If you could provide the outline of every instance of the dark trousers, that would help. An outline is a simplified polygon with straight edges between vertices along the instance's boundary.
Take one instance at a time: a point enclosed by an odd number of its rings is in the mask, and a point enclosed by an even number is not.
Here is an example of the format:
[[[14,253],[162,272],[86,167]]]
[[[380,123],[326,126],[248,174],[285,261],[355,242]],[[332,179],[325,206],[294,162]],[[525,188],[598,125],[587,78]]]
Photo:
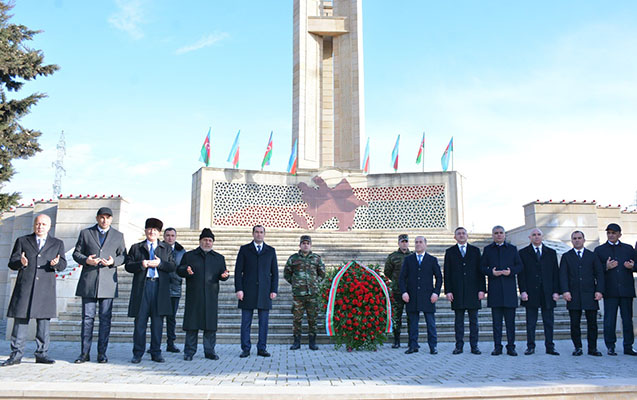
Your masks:
[[[151,321],[151,341],[150,350],[151,356],[157,356],[162,354],[160,349],[163,323],[163,318],[159,315],[157,305],[157,299],[159,284],[157,279],[153,280],[147,279],[145,285],[139,312],[134,322],[134,333],[133,338],[134,342],[133,353],[134,357],[142,357],[144,353],[146,344],[146,330],[149,317]]]
[[[454,310],[455,316],[455,321],[454,326],[455,332],[456,348],[462,349],[464,345],[464,316],[466,310],[469,318],[470,336],[470,345],[472,349],[477,348],[479,339],[478,314],[478,309],[460,309]]]
[[[11,356],[16,359],[21,359],[24,354],[24,348],[28,331],[29,318],[14,318],[14,322],[11,337]],[[36,343],[35,357],[46,357],[48,352],[50,341],[50,319],[36,319],[37,326],[35,339]]]
[[[176,339],[176,315],[178,310],[180,297],[171,297],[172,314],[165,317],[166,322],[166,326],[167,346],[169,347],[173,346]]]
[[[585,313],[587,325],[587,332],[588,350],[589,352],[597,350],[598,325],[597,324],[597,310],[585,310]],[[571,338],[575,348],[582,348],[581,333],[581,324],[582,310],[569,310],[570,322],[570,328]]]
[[[98,354],[106,354],[110,334],[113,299],[109,298],[98,299],[96,298],[84,298],[83,296],[82,301],[81,350],[81,354],[85,355],[90,354],[92,344],[94,323],[95,317],[99,307]]]
[[[494,343],[496,348],[501,349],[502,347],[502,321],[504,317],[507,336],[507,349],[515,350],[515,307],[492,307],[493,331]]]
[[[408,312],[408,327],[409,341],[408,345],[410,349],[415,349],[419,348],[418,342],[419,330],[419,318],[420,312]],[[437,344],[437,335],[435,317],[435,313],[431,313],[423,312],[425,318],[427,330],[427,339],[430,350],[436,348]]]
[[[554,308],[546,308],[540,307],[541,309],[542,319],[544,330],[546,350],[553,350],[554,348],[553,336],[554,328]],[[538,317],[538,307],[526,307],[526,319],[527,341],[527,348],[535,349],[536,345],[535,343],[536,329]]]
[[[632,322],[633,313],[633,298],[627,297],[606,297],[604,300],[604,340],[607,348],[614,348],[617,340],[616,335],[617,312],[619,308],[622,321],[623,343],[624,349],[631,349],[634,342],[633,321]]]
[[[251,346],[250,333],[254,309],[242,309],[241,330],[241,349],[244,351],[250,351]],[[267,344],[268,325],[269,313],[269,309],[258,309],[258,335],[257,350],[266,350]]]
[[[186,333],[184,352],[185,355],[193,356],[197,350],[198,338],[198,334],[199,330],[187,330]],[[216,330],[203,330],[203,340],[204,354],[215,354],[216,336]]]

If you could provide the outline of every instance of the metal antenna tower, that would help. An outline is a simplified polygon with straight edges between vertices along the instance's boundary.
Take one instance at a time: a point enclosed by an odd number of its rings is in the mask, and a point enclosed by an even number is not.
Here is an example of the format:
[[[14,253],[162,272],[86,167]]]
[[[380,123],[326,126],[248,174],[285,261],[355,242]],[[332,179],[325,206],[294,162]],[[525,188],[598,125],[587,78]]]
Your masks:
[[[56,147],[57,149],[57,156],[56,161],[52,163],[52,167],[55,168],[55,180],[52,187],[53,189],[53,193],[55,198],[59,197],[61,193],[61,183],[62,177],[66,172],[63,165],[63,160],[66,153],[64,131],[61,131],[60,138]]]

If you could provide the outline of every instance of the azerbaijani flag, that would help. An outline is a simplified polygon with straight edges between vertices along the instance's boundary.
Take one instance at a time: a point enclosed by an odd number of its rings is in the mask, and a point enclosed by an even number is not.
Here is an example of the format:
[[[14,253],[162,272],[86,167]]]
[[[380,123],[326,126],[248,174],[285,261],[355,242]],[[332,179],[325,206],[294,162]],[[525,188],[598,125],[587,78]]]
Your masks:
[[[267,146],[262,163],[261,168],[262,170],[266,165],[270,165],[270,160],[272,153],[272,148],[273,144],[272,139],[273,132],[271,130],[271,132]]]
[[[364,173],[368,173],[369,171],[369,139],[368,137],[364,155],[363,164],[362,168]]]
[[[392,165],[394,170],[397,171],[398,167],[399,149],[399,143],[400,135],[398,135],[392,154]]]
[[[203,162],[208,168],[210,161],[210,138],[211,128],[209,128],[209,130],[203,144],[200,152],[200,156],[199,161]]]
[[[297,153],[297,149],[298,139],[295,139],[295,140],[289,160],[288,166],[287,168],[287,172],[291,174],[296,175],[297,169],[298,160]]]
[[[453,152],[453,137],[452,137],[442,156],[441,161],[443,171],[447,171],[448,167],[449,160],[451,155],[451,152]]]
[[[239,145],[240,129],[237,134],[230,152],[227,161],[232,163],[233,167],[234,168],[238,168],[239,162],[239,149],[240,151]]]
[[[424,152],[425,140],[425,132],[423,132],[422,140],[420,145],[419,150],[417,157],[416,164],[420,164],[422,161]]]

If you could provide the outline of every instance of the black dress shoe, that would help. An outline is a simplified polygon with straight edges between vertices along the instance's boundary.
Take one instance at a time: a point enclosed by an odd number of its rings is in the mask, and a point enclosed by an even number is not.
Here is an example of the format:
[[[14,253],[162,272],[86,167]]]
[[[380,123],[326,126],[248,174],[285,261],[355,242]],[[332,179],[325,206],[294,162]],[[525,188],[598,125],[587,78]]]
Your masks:
[[[133,356],[133,357],[130,362],[134,364],[139,364],[141,361],[141,357]]]
[[[219,356],[215,353],[206,353],[205,356],[206,359],[217,360],[219,360]]]
[[[535,353],[535,349],[533,348],[527,348],[524,353],[526,355],[531,355]]]
[[[493,356],[497,356],[502,354],[502,348],[496,348],[492,351],[491,355]]]
[[[588,353],[588,355],[596,356],[597,357],[601,357],[602,355],[602,353],[596,349],[590,350],[589,348]]]
[[[173,345],[169,345],[171,346],[167,346],[166,349],[167,352],[176,353],[180,353],[180,349],[179,349]]]
[[[100,363],[108,363],[108,359],[106,355],[104,354],[98,354],[97,358],[97,362]]]
[[[463,349],[459,348],[455,348],[452,352],[453,355],[455,355],[463,353]]]
[[[90,355],[88,354],[81,354],[78,357],[74,362],[74,363],[78,364],[90,361]]]
[[[550,349],[546,351],[546,354],[551,355],[558,356],[561,354],[554,349]]]
[[[37,356],[35,357],[35,361],[36,363],[45,364],[54,364],[55,362],[56,361],[52,359],[47,356]]]
[[[241,358],[245,358],[249,357],[250,353],[250,351],[249,350],[245,350],[243,351],[242,351],[239,357]]]
[[[258,350],[257,353],[258,356],[265,357],[269,357],[271,356],[270,353],[265,350]]]
[[[607,353],[609,354],[607,355],[613,356],[617,356],[617,354],[614,348],[609,348]]]
[[[395,343],[393,344],[392,344],[391,348],[400,348],[400,343]]]
[[[152,361],[160,363],[164,363],[165,361],[164,357],[161,355],[151,356]]]
[[[191,361],[193,360],[193,356],[191,355],[184,355],[183,358],[185,361]]]
[[[575,356],[579,356],[583,355],[583,353],[582,348],[577,348],[573,351],[572,355]]]
[[[419,351],[417,348],[408,348],[405,352],[405,354],[409,354],[416,353]]]
[[[471,351],[472,354],[478,355],[482,354],[479,348],[475,347],[476,348],[472,348]]]
[[[431,348],[430,350],[430,354],[434,355],[437,354],[438,354],[437,348],[433,347],[435,348]]]
[[[1,363],[0,362],[0,366],[4,367],[7,366],[17,365],[21,363],[21,358],[15,358],[14,356],[10,356],[9,358]]]
[[[624,349],[624,354],[626,355],[637,356],[637,352],[633,349],[631,348],[628,348]]]
[[[512,356],[518,356],[518,354],[515,349],[507,349],[507,355]]]

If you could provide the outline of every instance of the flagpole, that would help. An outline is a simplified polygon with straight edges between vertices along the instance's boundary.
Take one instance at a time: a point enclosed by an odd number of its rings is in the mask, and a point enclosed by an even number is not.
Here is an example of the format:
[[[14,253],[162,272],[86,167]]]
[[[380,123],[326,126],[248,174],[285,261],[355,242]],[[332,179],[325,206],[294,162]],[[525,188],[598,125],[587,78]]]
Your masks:
[[[451,155],[452,167],[452,171],[455,171],[454,166],[454,160],[455,156],[454,155],[455,151],[452,150],[451,153],[452,153]],[[454,145],[455,147],[455,144]]]
[[[425,157],[425,147],[423,143],[422,154],[422,171],[424,174]],[[423,132],[423,141],[424,143],[425,133],[425,132]]]

